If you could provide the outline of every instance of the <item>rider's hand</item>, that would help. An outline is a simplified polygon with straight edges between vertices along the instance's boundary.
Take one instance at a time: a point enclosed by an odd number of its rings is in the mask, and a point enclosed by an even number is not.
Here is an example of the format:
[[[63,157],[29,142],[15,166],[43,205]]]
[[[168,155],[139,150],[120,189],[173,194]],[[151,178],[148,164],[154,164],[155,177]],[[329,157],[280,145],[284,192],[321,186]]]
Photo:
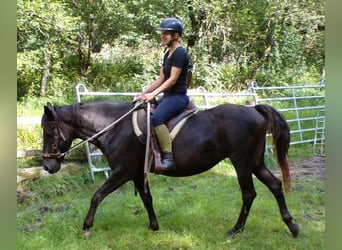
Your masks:
[[[135,102],[143,100],[144,96],[144,94],[142,93],[140,94],[139,94],[135,96],[134,95],[133,102]]]
[[[154,99],[156,95],[155,94],[154,92],[152,92],[144,94],[143,100],[144,102],[148,102]]]

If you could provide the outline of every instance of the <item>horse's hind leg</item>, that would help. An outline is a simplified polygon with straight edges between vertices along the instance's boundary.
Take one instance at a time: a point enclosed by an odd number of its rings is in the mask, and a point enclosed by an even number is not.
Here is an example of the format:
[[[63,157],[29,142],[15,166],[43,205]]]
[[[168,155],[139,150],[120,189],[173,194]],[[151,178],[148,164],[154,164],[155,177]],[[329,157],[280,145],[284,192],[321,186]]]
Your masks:
[[[135,186],[138,191],[140,196],[147,211],[149,218],[150,223],[149,227],[154,231],[157,231],[159,228],[158,222],[155,214],[153,206],[153,202],[152,195],[151,195],[148,183],[147,184],[146,189],[147,187],[147,192],[145,192],[144,187],[144,178],[142,177],[143,178],[138,178],[134,180],[134,182]]]
[[[121,186],[128,181],[128,179],[117,173],[113,172],[112,174],[105,182],[94,194],[91,200],[91,204],[87,215],[84,221],[83,226],[83,231],[86,237],[90,235],[89,229],[93,226],[93,222],[96,211],[98,206],[105,197]]]
[[[233,163],[237,172],[238,177],[238,181],[241,189],[242,195],[242,206],[238,220],[234,227],[225,234],[228,236],[230,236],[242,231],[243,231],[248,215],[254,199],[255,199],[256,195],[256,193],[253,182],[252,175],[251,171],[249,169],[243,168],[240,169]]]
[[[282,218],[282,219],[286,224],[291,232],[295,237],[299,234],[299,229],[298,225],[293,222],[293,219],[288,210],[285,199],[282,189],[282,182],[271,173],[266,167],[264,163],[263,162],[260,166],[255,168],[253,172],[258,179],[268,187],[275,197],[277,201]]]

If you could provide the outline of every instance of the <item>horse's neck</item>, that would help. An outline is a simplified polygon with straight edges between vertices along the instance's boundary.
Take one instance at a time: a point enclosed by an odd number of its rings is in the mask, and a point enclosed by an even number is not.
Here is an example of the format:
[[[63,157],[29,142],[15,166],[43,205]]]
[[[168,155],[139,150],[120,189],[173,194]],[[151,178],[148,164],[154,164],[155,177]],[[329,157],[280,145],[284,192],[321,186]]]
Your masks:
[[[93,109],[88,109],[76,107],[74,110],[74,121],[73,127],[75,131],[75,134],[77,138],[85,140],[97,133],[99,129],[98,122],[102,118],[98,116],[100,113]]]
[[[118,119],[130,109],[131,107],[122,103],[100,102],[94,102],[90,103],[76,104],[69,108],[68,112],[72,114],[66,116],[70,117],[68,122],[73,129],[75,137],[80,139],[85,140],[99,132]],[[99,140],[95,139],[94,141],[98,141],[100,143],[102,136]]]
[[[104,105],[100,102],[96,102],[92,103],[85,103],[81,105],[76,106],[74,110],[74,116],[75,126],[74,124],[76,135],[81,139],[87,139],[102,130],[107,126],[118,118],[115,112],[115,106],[111,107],[108,105]]]
[[[80,111],[79,104],[75,104],[73,105],[65,106],[59,109],[58,114],[58,116],[63,125],[63,127],[72,138],[70,139],[80,139],[85,140],[92,136],[94,134],[95,134],[96,129],[91,127],[90,117],[94,117],[91,115],[87,114],[87,112]]]

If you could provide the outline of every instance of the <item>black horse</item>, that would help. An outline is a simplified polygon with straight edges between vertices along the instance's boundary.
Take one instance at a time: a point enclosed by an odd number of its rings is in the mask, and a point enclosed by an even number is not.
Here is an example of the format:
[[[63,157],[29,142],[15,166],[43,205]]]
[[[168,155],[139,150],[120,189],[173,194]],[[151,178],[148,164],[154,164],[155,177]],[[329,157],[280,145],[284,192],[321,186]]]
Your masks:
[[[266,166],[264,160],[266,133],[271,131],[274,142],[277,160],[282,172],[285,191],[290,191],[290,179],[287,155],[290,139],[289,127],[285,119],[273,108],[267,105],[258,105],[251,107],[230,104],[226,104],[198,112],[187,121],[173,141],[174,157],[178,169],[169,175],[174,177],[195,175],[208,170],[213,167],[223,159],[229,158],[234,166],[242,194],[242,208],[236,224],[232,229],[227,232],[227,237],[243,230],[253,201],[256,196],[256,192],[253,184],[252,173],[268,187],[275,197],[277,201],[282,219],[294,236],[298,236],[299,230],[288,210],[282,188],[282,182],[272,174]],[[44,114],[42,118],[43,136],[43,167],[50,173],[56,173],[60,168],[66,152],[71,146],[72,142],[76,137],[85,140],[124,115],[127,116],[103,134],[91,140],[102,152],[108,161],[112,174],[98,190],[93,195],[88,213],[83,224],[83,231],[85,235],[91,234],[89,230],[92,226],[97,207],[105,197],[128,181],[132,180],[141,198],[149,216],[149,227],[153,230],[158,230],[159,228],[152,202],[152,198],[149,187],[144,186],[144,159],[146,146],[139,141],[134,132],[132,125],[132,116],[129,111],[135,108],[132,102],[94,101],[92,102],[80,103],[59,107],[54,107],[49,103],[44,108]]]

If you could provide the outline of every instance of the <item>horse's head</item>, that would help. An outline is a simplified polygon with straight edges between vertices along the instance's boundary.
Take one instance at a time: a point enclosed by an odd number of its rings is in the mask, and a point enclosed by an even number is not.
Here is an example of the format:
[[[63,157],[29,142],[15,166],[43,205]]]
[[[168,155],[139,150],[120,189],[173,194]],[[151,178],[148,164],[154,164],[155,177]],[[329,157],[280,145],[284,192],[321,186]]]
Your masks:
[[[63,131],[63,125],[56,109],[49,103],[47,103],[47,106],[44,106],[44,113],[42,117],[43,139],[43,168],[51,174],[56,172],[61,168],[61,164],[64,158],[65,152],[69,149],[71,144],[71,140],[66,137]]]

